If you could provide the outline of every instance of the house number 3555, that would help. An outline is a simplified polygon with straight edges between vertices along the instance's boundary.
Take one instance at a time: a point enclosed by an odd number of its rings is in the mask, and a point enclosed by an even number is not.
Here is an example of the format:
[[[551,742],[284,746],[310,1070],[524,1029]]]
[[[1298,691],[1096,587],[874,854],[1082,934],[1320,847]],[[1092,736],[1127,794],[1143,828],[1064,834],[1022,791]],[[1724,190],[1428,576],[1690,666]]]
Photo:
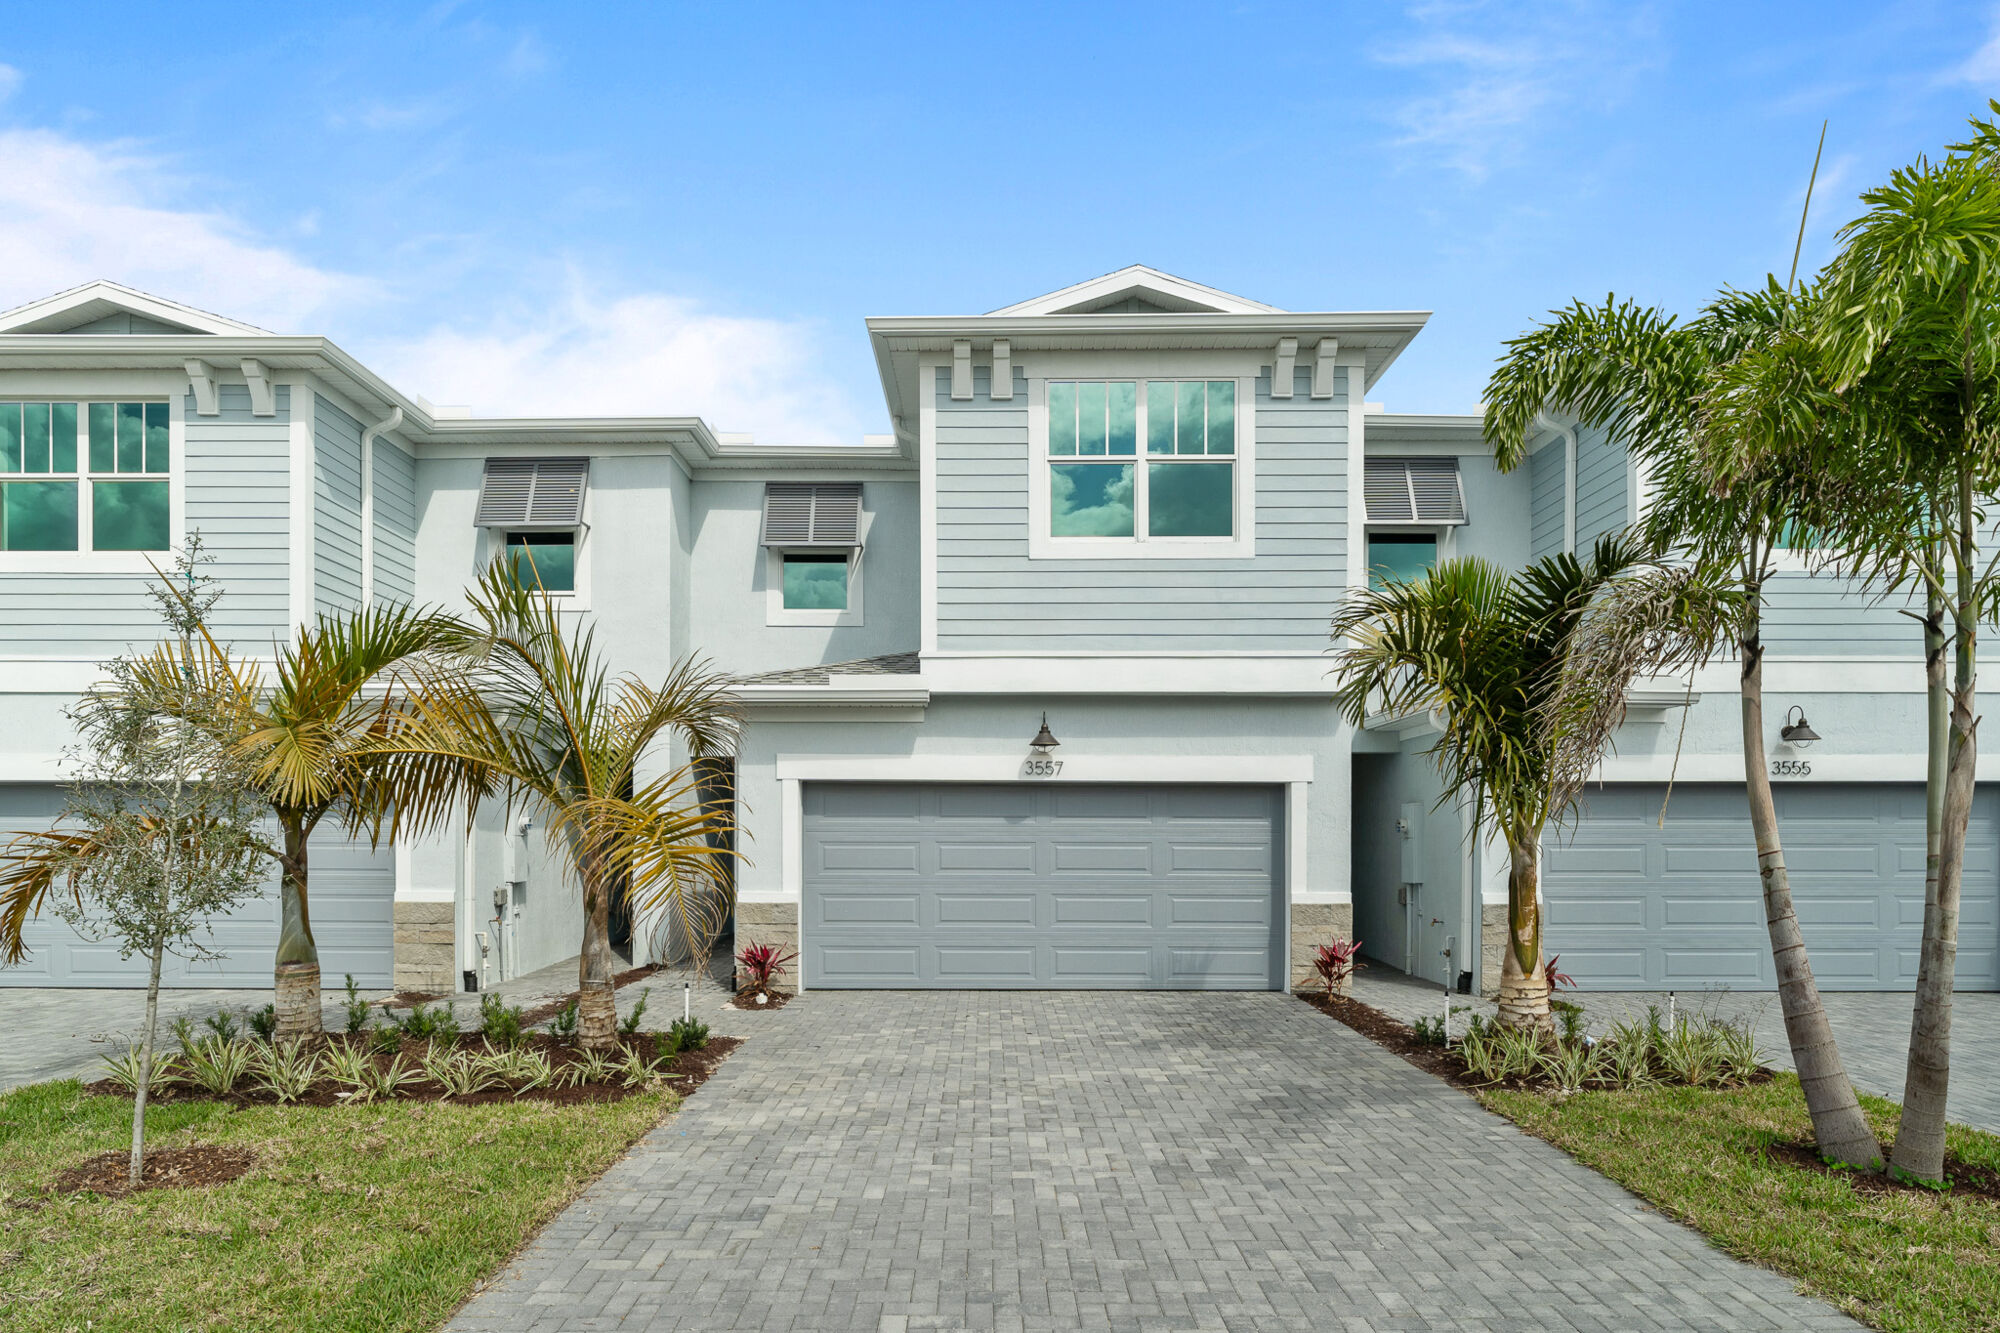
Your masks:
[[[1795,759],[1777,759],[1770,762],[1770,775],[1776,777],[1808,777],[1812,771],[1810,761]]]
[[[1032,778],[1047,778],[1059,775],[1063,767],[1063,760],[1043,758],[1032,758],[1024,761],[1022,776]]]

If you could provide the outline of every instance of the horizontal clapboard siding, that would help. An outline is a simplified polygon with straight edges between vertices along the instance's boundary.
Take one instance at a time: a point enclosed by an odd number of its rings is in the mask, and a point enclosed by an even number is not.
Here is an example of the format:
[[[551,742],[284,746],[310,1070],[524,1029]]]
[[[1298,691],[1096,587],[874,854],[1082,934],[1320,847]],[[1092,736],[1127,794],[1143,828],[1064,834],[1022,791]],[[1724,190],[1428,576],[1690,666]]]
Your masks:
[[[938,641],[940,649],[967,651],[1001,648],[1026,651],[1297,650],[1324,647],[1328,617],[1346,585],[1347,430],[1345,384],[1331,401],[1310,398],[1310,370],[1299,370],[1291,401],[1270,399],[1268,372],[1256,382],[1256,558],[1247,560],[1028,560],[1029,429],[1025,373],[1017,372],[1013,399],[994,401],[986,368],[974,368],[974,399],[951,400],[948,371],[940,369],[934,389],[937,412]]]
[[[391,440],[383,439],[375,441],[372,483],[374,494],[374,597],[379,601],[408,603],[415,599],[415,554],[416,522],[414,461],[411,455]]]
[[[1610,439],[1605,430],[1585,428],[1577,431],[1577,504],[1576,540],[1579,551],[1588,551],[1601,535],[1617,531],[1630,521],[1626,452],[1622,445]]]
[[[1530,457],[1531,512],[1530,521],[1530,555],[1537,560],[1561,552],[1565,538],[1565,495],[1567,444],[1559,441],[1543,447]]]
[[[315,395],[314,432],[315,447],[313,572],[315,609],[320,612],[343,612],[359,606],[361,590],[361,509],[360,454],[361,424],[323,396]]]
[[[184,399],[185,520],[188,528],[199,532],[215,561],[207,568],[224,592],[210,619],[220,638],[253,650],[263,648],[285,631],[288,593],[289,388],[277,386],[275,417],[253,417],[246,385],[223,385],[218,416],[198,417],[191,394]],[[129,647],[148,644],[159,638],[159,613],[147,593],[147,575],[77,572],[0,574],[0,653],[52,657],[108,657]]]

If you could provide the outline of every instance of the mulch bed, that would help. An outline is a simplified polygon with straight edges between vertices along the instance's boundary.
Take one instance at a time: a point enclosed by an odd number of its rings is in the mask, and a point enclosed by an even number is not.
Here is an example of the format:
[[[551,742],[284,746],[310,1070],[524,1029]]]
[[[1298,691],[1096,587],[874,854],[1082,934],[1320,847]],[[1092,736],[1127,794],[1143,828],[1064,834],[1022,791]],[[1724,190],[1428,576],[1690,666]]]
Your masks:
[[[404,1086],[394,1101],[436,1101],[469,1106],[515,1101],[532,1101],[556,1104],[603,1103],[620,1101],[642,1090],[627,1086],[614,1075],[611,1081],[535,1088],[518,1094],[508,1085],[459,1096],[446,1096],[442,1086],[423,1077]],[[246,1076],[237,1089],[220,1096],[194,1086],[178,1083],[152,1092],[149,1102],[220,1101],[239,1107],[280,1104],[317,1107],[345,1105],[353,1100],[347,1088],[323,1077],[303,1096],[287,1104],[249,1086],[253,1076]],[[672,1090],[685,1097],[695,1091],[742,1042],[736,1037],[711,1037],[703,1048],[678,1052],[657,1074]],[[539,1032],[525,1036],[522,1047],[543,1052],[558,1069],[581,1060],[579,1048]],[[404,1037],[398,1051],[408,1069],[416,1070],[429,1042]],[[86,1093],[130,1099],[130,1094],[110,1079],[86,1084]],[[482,1037],[472,1034],[459,1038],[459,1048],[479,1055],[489,1051]],[[638,1046],[641,1056],[650,1060],[655,1056],[651,1033],[641,1033]],[[331,1035],[317,1040],[322,1047],[349,1042],[346,1035]],[[377,1067],[384,1067],[393,1056],[386,1052],[375,1055]]]
[[[1503,1090],[1542,1091],[1548,1087],[1548,1080],[1538,1077],[1512,1077],[1499,1082],[1486,1082],[1468,1073],[1461,1057],[1453,1049],[1420,1041],[1411,1027],[1359,1001],[1346,997],[1329,997],[1323,992],[1299,992],[1294,996],[1396,1054],[1413,1065],[1467,1092]],[[1764,1067],[1746,1081],[1753,1084],[1770,1081],[1776,1074]],[[1461,1033],[1463,1029],[1454,1022],[1454,1033]]]
[[[729,1002],[730,1006],[736,1009],[751,1012],[769,1012],[780,1008],[790,1001],[793,993],[784,991],[761,992],[768,995],[768,1002],[759,1004],[756,997],[760,992],[747,989],[736,993]]]
[[[150,1189],[203,1187],[233,1181],[246,1173],[256,1162],[256,1154],[248,1148],[200,1145],[148,1150],[144,1156],[141,1183],[135,1188],[128,1180],[129,1150],[103,1152],[60,1174],[53,1184],[58,1193],[92,1192],[116,1198]]]
[[[1965,1162],[1954,1153],[1947,1152],[1945,1167],[1948,1188],[1942,1191],[1893,1179],[1886,1174],[1836,1167],[1822,1160],[1814,1146],[1808,1143],[1793,1141],[1769,1144],[1764,1151],[1766,1157],[1796,1168],[1847,1179],[1858,1193],[1870,1195],[1916,1195],[1934,1199],[1943,1194],[1975,1194],[2000,1203],[2000,1173],[1984,1165]],[[1885,1156],[1893,1151],[1893,1140],[1884,1139],[1881,1143]]]

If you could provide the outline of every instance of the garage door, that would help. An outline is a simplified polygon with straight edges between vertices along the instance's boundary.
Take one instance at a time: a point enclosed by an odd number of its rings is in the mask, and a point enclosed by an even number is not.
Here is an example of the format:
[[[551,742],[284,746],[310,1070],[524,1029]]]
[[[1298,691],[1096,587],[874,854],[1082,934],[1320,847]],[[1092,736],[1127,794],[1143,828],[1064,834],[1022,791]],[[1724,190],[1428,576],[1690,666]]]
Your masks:
[[[1772,990],[1776,984],[1744,795],[1740,786],[1676,786],[1661,827],[1662,788],[1623,786],[1592,790],[1572,840],[1552,839],[1545,862],[1546,946],[1581,984],[1594,989],[1719,987]],[[1816,978],[1824,989],[1912,990],[1919,962],[1925,866],[1924,800],[1921,786],[1780,786],[1774,791],[1796,905]],[[2000,821],[1995,794],[1982,789],[1974,806],[1967,851],[1956,980],[1963,989],[2000,990]]]
[[[1280,789],[1236,787],[808,784],[804,791],[804,982],[808,987],[945,988],[1273,989],[1281,985]]]
[[[349,972],[364,986],[381,990],[392,983],[394,877],[393,852],[387,845],[379,851],[321,833],[311,843],[311,915],[325,982],[334,986]],[[215,962],[193,963],[169,955],[163,967],[163,983],[170,986],[269,989],[277,937],[278,901],[275,874],[267,892],[216,921],[198,941],[225,956]],[[32,954],[23,965],[0,968],[0,986],[144,987],[148,965],[142,958],[120,959],[117,941],[82,939],[46,908],[23,932]],[[49,828],[62,802],[61,793],[50,786],[0,786],[0,838],[19,830]]]

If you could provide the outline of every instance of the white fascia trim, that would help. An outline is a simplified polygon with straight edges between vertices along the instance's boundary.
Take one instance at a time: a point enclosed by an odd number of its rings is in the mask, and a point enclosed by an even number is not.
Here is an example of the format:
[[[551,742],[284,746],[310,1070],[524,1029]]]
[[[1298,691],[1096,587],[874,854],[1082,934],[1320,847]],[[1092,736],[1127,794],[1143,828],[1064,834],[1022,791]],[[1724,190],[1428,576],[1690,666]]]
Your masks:
[[[871,684],[846,684],[838,682],[881,679],[862,677],[835,677],[830,685],[740,685],[730,692],[742,706],[753,708],[773,705],[850,708],[873,707],[922,707],[930,703],[931,691],[921,687],[883,687]]]
[[[83,693],[107,679],[102,662],[98,658],[64,656],[0,655],[0,698],[33,695],[75,695]],[[237,664],[261,673],[273,668],[274,660],[269,653],[233,655]]]
[[[1174,695],[1294,695],[1331,699],[1333,687],[1328,675],[1329,663],[1320,656],[1261,656],[1242,654],[1207,657],[1167,657],[1108,653],[1081,657],[1037,656],[948,657],[927,655],[923,662],[923,678],[934,694]]]
[[[1768,746],[1771,759],[1798,759],[1810,764],[1809,776],[1772,776],[1772,786],[1809,786],[1817,784],[1924,783],[1926,776],[1926,757],[1920,753],[1825,753],[1823,744],[1803,752],[1777,742]],[[1599,782],[1615,784],[1700,783],[1741,784],[1744,780],[1744,763],[1740,749],[1724,752],[1680,755],[1677,765],[1673,754],[1609,755],[1591,781],[1592,788]],[[2000,756],[1980,756],[1975,777],[1980,782],[2000,781]],[[1583,794],[1584,818],[1588,818],[1589,787]]]
[[[208,334],[233,334],[262,335],[267,331],[251,325],[106,280],[97,280],[0,312],[0,334],[94,302],[101,302],[166,323],[178,324]],[[84,323],[101,317],[93,314]]]
[[[0,783],[46,783],[64,781],[72,775],[62,754],[14,754],[0,753]]]
[[[844,757],[777,755],[773,766],[779,781],[884,781],[941,783],[1016,783],[1047,785],[1120,783],[1276,785],[1313,782],[1314,758],[1311,754],[1193,756],[1181,754],[1057,754],[1065,762],[1060,777],[1024,778],[1021,773],[1028,758],[1024,748],[999,754]]]
[[[1047,314],[1129,290],[1152,290],[1175,299],[1213,307],[1219,311],[1242,313],[1282,313],[1280,308],[1172,275],[1145,265],[1133,265],[990,312],[992,316]]]

